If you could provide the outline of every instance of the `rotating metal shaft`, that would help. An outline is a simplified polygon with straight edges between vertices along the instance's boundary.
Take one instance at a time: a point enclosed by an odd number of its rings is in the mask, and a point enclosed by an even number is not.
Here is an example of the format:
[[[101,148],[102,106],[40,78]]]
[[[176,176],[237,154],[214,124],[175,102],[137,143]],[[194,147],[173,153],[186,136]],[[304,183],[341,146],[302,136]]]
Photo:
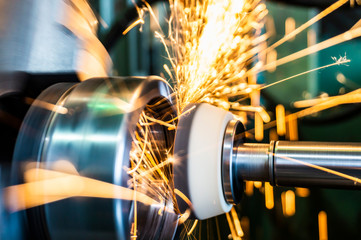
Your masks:
[[[225,135],[223,146],[223,153],[229,153],[224,155],[222,162],[224,195],[229,203],[239,203],[243,188],[242,181],[260,181],[269,182],[273,185],[283,186],[306,187],[319,187],[353,189],[361,189],[361,143],[342,143],[320,142],[278,141],[273,141],[268,144],[254,143],[244,143],[243,139],[237,139],[236,135],[243,131],[243,126],[238,122],[233,121],[228,124]]]
[[[272,185],[308,187],[313,186],[319,187],[342,188],[361,188],[359,180],[361,177],[361,143],[344,143],[312,142],[275,141],[268,144],[256,144],[248,143],[237,145],[236,162],[237,174],[242,180],[269,181]]]

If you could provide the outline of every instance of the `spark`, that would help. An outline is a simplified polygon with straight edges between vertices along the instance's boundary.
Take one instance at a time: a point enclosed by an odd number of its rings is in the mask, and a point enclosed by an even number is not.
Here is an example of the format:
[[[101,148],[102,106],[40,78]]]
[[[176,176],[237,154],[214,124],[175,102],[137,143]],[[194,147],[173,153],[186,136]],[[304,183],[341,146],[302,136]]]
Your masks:
[[[258,181],[255,181],[254,183],[254,187],[258,188],[258,189],[262,187],[262,182]]]
[[[345,4],[348,0],[339,0],[316,16],[297,28],[292,21],[286,36],[268,48],[266,42],[269,37],[269,33],[261,34],[267,12],[265,4],[258,0],[245,0],[241,1],[227,0],[184,1],[176,0],[170,0],[170,15],[167,35],[162,31],[153,10],[148,3],[144,2],[146,9],[158,25],[159,29],[154,34],[164,46],[170,65],[163,65],[164,70],[174,84],[175,96],[177,100],[178,117],[185,113],[186,106],[191,103],[201,103],[206,102],[232,112],[239,117],[245,117],[243,113],[255,115],[255,138],[259,141],[263,139],[264,128],[275,125],[275,121],[271,122],[270,116],[260,103],[260,90],[305,74],[325,68],[351,62],[346,57],[337,59],[331,64],[310,70],[263,87],[257,84],[256,74],[266,70],[275,70],[276,67],[349,40],[361,36],[361,28],[355,28],[323,42],[319,43],[280,59],[277,59],[276,51],[265,66],[262,61],[256,61],[256,55],[269,53],[285,42],[292,39],[298,34],[313,24]],[[165,167],[172,164],[172,157],[168,156],[159,158],[159,153],[165,149],[155,143],[157,139],[153,136],[144,137],[151,131],[151,127],[156,123],[173,130],[177,126],[170,120],[166,121],[144,114],[138,125],[138,132],[134,140],[133,169],[131,173],[139,177],[138,181],[141,185],[140,179],[146,179],[146,185],[151,187],[150,181],[161,180],[165,185],[165,189],[162,195],[179,195],[190,207],[181,216],[180,223],[184,222],[190,215],[191,203],[187,197],[177,189],[172,190],[169,184],[170,173]],[[283,110],[283,128],[288,123],[290,138],[297,139],[297,118],[310,114],[314,111],[322,111],[322,106],[314,109],[303,110],[297,113],[286,116]],[[251,105],[240,105],[242,97],[251,98]],[[228,221],[232,232],[232,226],[234,231],[231,236],[237,236],[232,221]],[[192,235],[197,222],[193,224],[187,236]],[[255,182],[255,186],[261,187],[262,183]],[[137,24],[142,24],[140,15]],[[227,214],[227,220],[231,220],[231,216]],[[327,107],[335,106],[330,103]],[[268,193],[269,187],[265,185]]]
[[[253,187],[254,185],[253,186],[253,181],[246,181],[245,184],[245,194],[248,196],[252,196],[254,191]]]
[[[243,237],[244,235],[244,233],[241,227],[240,221],[238,217],[238,215],[236,211],[235,207],[232,207],[231,211],[231,215],[233,219],[233,223],[237,234],[239,237]]]
[[[301,188],[297,187],[296,190],[296,192],[297,196],[302,197],[308,197],[310,194],[310,190],[307,188]]]
[[[134,191],[128,188],[97,180],[81,176],[55,171],[38,168],[33,168],[25,171],[25,178],[27,182],[23,184],[15,185],[8,187],[4,189],[5,201],[5,206],[9,211],[14,212],[34,207],[72,197],[86,197],[107,198],[129,200],[133,200],[134,193],[137,197],[137,201],[141,202],[147,205],[159,204],[159,202],[139,192]]]
[[[318,215],[319,234],[319,240],[327,240],[328,238],[327,221],[327,215],[325,211],[320,211]]]
[[[49,103],[48,102],[37,99],[36,100],[28,97],[26,97],[25,100],[26,103],[30,105],[35,106],[51,111],[61,114],[66,114],[68,113],[68,109],[58,104],[57,105]]]
[[[317,22],[336,10],[341,7],[348,2],[350,1],[348,0],[339,0],[312,18],[305,23],[300,26],[275,43],[265,50],[266,54],[267,53],[281,45],[289,40],[293,38],[300,33]]]
[[[262,90],[270,87],[275,85],[289,80],[295,78],[308,74],[312,72],[318,71],[322,69],[328,68],[333,66],[337,66],[345,64],[351,62],[351,60],[347,59],[346,56],[342,57],[341,57],[338,59],[334,57],[331,58],[336,62],[330,64],[315,68],[298,74],[283,79],[259,88],[259,90]]]
[[[144,24],[144,20],[141,18],[138,19],[128,26],[122,33],[124,35],[125,35],[132,29],[136,26],[139,25]]]
[[[233,223],[232,219],[229,213],[226,213],[226,216],[227,220],[231,233],[233,239],[235,240],[239,240],[241,239],[238,235],[234,226]]]
[[[281,136],[285,135],[286,131],[286,126],[285,113],[285,109],[283,105],[280,104],[276,106],[276,115],[277,133],[280,137]]]
[[[348,179],[356,183],[360,183],[361,185],[361,179],[358,178],[347,174],[324,167],[320,166],[307,162],[292,158],[284,156],[277,155],[277,157],[290,161],[296,163],[307,166],[312,168],[317,169],[321,171],[329,173],[343,178]]]
[[[262,20],[267,13],[267,10],[264,4],[257,1],[223,1],[213,0],[186,2],[177,1],[170,1],[171,11],[171,32],[169,36],[170,48],[173,55],[168,54],[172,60],[173,71],[167,70],[165,71],[173,76],[171,78],[176,80],[176,89],[180,113],[189,103],[206,102],[223,108],[227,110],[233,110],[230,101],[226,95],[230,93],[235,94],[242,92],[247,85],[247,81],[245,75],[248,64],[246,57],[254,47],[252,41],[258,38],[256,33],[260,31],[263,26]],[[246,85],[232,84],[236,82],[238,83],[242,82]]]
[[[269,184],[271,183],[266,182],[265,185],[265,204],[267,209],[272,209],[274,206],[274,200],[273,187]]]
[[[198,220],[195,220],[191,228],[187,233],[188,236],[190,236],[196,227],[198,223]]]
[[[297,124],[296,120],[322,111],[328,109],[344,104],[359,103],[361,102],[361,89],[358,89],[351,92],[341,95],[333,97],[328,98],[327,97],[325,101],[316,99],[312,100],[304,100],[315,105],[299,111],[286,116],[286,122],[288,123],[293,121],[293,124]],[[263,129],[268,129],[276,126],[276,121],[272,121],[263,125]],[[252,134],[257,129],[251,129],[244,132],[244,134]],[[293,128],[295,134],[297,129]]]
[[[296,60],[309,55],[342,43],[353,39],[361,36],[361,27],[358,28],[349,30],[343,33],[331,38],[317,44],[311,46],[299,51],[277,60],[273,63],[267,64],[268,65],[259,66],[259,65],[254,67],[247,72],[247,76],[248,75],[259,73],[272,68],[277,67]]]
[[[296,210],[295,207],[295,195],[293,191],[292,190],[288,190],[288,191],[282,193],[281,195],[282,207],[284,216],[289,217],[294,215]]]
[[[137,237],[137,195],[136,197],[137,189],[137,185],[135,177],[137,175],[133,175],[133,180],[134,192],[133,197],[134,215],[134,221],[132,225],[132,229],[133,233],[131,237],[131,238],[136,239]]]

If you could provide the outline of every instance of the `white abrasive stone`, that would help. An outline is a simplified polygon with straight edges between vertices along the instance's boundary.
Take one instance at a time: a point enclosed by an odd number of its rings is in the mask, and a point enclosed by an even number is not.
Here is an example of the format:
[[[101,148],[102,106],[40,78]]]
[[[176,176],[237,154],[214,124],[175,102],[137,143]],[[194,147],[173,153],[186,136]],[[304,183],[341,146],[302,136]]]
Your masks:
[[[226,111],[208,104],[199,104],[194,111],[196,111],[191,123],[188,146],[187,169],[188,186],[190,199],[192,203],[193,211],[194,215],[199,219],[204,219],[219,215],[231,211],[232,205],[226,202],[223,192],[222,179],[222,164],[221,166],[223,141],[226,127],[229,121],[233,119],[233,115]]]

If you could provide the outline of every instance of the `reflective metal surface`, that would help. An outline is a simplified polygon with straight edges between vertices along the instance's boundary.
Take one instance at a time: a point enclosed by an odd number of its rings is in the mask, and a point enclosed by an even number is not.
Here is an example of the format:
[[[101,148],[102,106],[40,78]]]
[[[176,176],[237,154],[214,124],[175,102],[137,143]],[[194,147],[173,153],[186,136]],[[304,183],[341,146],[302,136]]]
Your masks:
[[[62,84],[51,87],[43,92],[32,106],[24,121],[16,147],[13,170],[17,183],[23,183],[22,168],[27,162],[38,162],[38,165],[50,170],[57,161],[66,161],[72,164],[79,175],[124,187],[128,187],[129,176],[127,172],[129,165],[129,156],[134,133],[140,114],[148,103],[155,99],[166,99],[169,107],[173,108],[170,88],[162,79],[155,77],[143,78],[139,77],[127,78],[91,79],[76,85]],[[73,197],[27,210],[26,214],[31,220],[33,235],[38,239],[128,239],[130,235],[133,202],[119,199]],[[172,203],[164,200],[164,205],[153,205],[149,206],[138,203],[138,208],[153,219],[146,224],[158,224],[161,229],[147,227],[148,231],[138,233],[139,239],[153,239],[148,237],[154,235],[154,239],[165,239],[174,233],[177,225],[178,215],[174,213]],[[56,106],[50,109],[44,109],[44,103]],[[161,210],[167,209],[166,214],[159,214]],[[140,219],[145,216],[139,215]],[[163,232],[165,228],[167,233]]]
[[[91,76],[105,76],[109,69],[111,62],[107,52],[95,35],[97,27],[97,20],[91,9],[86,1],[42,0],[0,0],[0,72],[54,73],[62,73],[79,72],[88,73],[88,77],[93,73],[99,73]]]
[[[274,181],[276,185],[293,186],[315,186],[322,187],[345,188],[361,188],[361,184],[341,175],[342,174],[352,177],[361,178],[361,143],[336,143],[314,142],[292,142],[280,141],[275,143],[274,158]],[[340,175],[335,174],[340,173]]]
[[[244,180],[257,181],[269,181],[269,179],[272,179],[272,171],[269,170],[273,167],[270,165],[274,162],[268,159],[272,159],[272,154],[270,157],[270,153],[272,153],[271,144],[244,143],[237,146],[236,151],[237,172],[240,177]]]
[[[244,132],[244,127],[239,121],[235,120],[231,120],[228,124],[226,129],[224,138],[223,142],[222,159],[222,171],[223,189],[225,197],[228,203],[235,204],[239,203],[242,195],[243,185],[243,181],[237,181],[237,170],[236,159],[237,155],[236,155],[234,150],[239,144],[243,142],[243,138],[237,139],[238,136],[240,136],[240,133]]]
[[[361,189],[361,184],[358,182],[361,177],[361,143],[338,143],[316,142],[306,142],[279,141],[268,144],[242,144],[237,147],[237,173],[240,181],[244,180],[261,181],[267,181],[274,185],[286,186],[309,187],[314,186],[319,187],[340,188]]]

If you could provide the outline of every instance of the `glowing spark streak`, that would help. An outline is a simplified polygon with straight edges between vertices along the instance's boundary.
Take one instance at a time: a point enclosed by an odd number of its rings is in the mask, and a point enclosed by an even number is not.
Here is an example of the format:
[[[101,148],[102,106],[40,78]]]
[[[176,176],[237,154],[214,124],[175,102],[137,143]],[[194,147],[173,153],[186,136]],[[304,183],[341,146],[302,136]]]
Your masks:
[[[152,166],[153,166],[157,169],[156,170],[165,182],[166,183],[170,182],[169,181],[168,179],[163,172],[159,167],[158,168],[154,158],[151,156],[153,155],[151,155],[146,152],[147,159],[148,159]]]
[[[146,163],[152,165],[150,166],[154,166],[159,174],[165,182],[166,183],[168,183],[169,180],[168,179],[163,172],[157,165],[155,157],[152,157],[156,155],[153,152],[154,149],[150,147],[149,149],[150,153],[148,151],[144,151],[147,161],[145,161]],[[146,145],[146,142],[142,143],[142,139],[138,138],[138,147],[139,145],[140,149],[144,149],[146,148],[145,143]],[[142,125],[147,124],[142,121],[141,123]],[[148,130],[146,130],[145,134],[147,134]],[[147,115],[143,114],[143,118],[144,117]],[[157,121],[159,120],[153,119]]]
[[[190,236],[196,227],[198,223],[198,220],[195,220],[190,230],[189,231],[188,233],[187,231],[187,235]]]
[[[5,201],[6,208],[13,212],[23,210],[29,208],[38,206],[71,197],[91,197],[117,199],[129,200],[133,200],[134,195],[134,191],[130,189],[109,183],[81,176],[62,173],[54,171],[42,169],[31,169],[24,172],[28,179],[37,180],[32,182],[11,186],[4,189]],[[137,197],[137,201],[141,202],[148,205],[159,204],[157,201],[141,193],[136,192]]]
[[[144,24],[144,20],[141,18],[139,18],[139,19],[135,21],[122,32],[123,35],[125,35],[132,29],[136,26],[140,24]]]
[[[137,165],[131,170],[126,173],[131,174],[135,172],[139,167],[142,162],[143,162],[146,149],[145,144],[142,148],[142,153],[140,159],[138,161]],[[148,136],[148,131],[147,133],[146,131],[145,136],[144,142],[145,142],[149,141],[147,140]],[[139,134],[136,133],[136,137],[139,143],[141,142],[139,138]]]
[[[316,169],[320,170],[321,171],[329,173],[343,178],[348,179],[354,182],[360,183],[361,185],[361,179],[345,174],[331,169],[320,166],[310,163],[299,160],[284,156],[278,155],[277,156],[277,157],[297,163]],[[274,156],[276,155],[274,154],[273,154]]]
[[[281,194],[282,208],[284,216],[289,217],[294,215],[296,210],[295,207],[295,195],[293,191],[291,190],[287,190],[289,191],[284,192]]]
[[[150,121],[154,123],[159,123],[157,124],[163,125],[171,129],[175,129],[175,125],[171,124],[169,124],[166,122],[150,117],[146,115],[144,115],[145,118]],[[153,123],[140,123],[144,126],[152,124]]]
[[[178,195],[181,199],[187,203],[189,207],[192,207],[192,203],[191,202],[187,197],[187,196],[180,191],[181,190],[175,189],[174,190],[174,194]],[[181,216],[179,220],[178,224],[182,224],[183,223],[189,218],[191,211],[192,210],[188,209],[184,212],[186,213],[181,214]]]
[[[260,114],[255,114],[255,139],[258,141],[262,141],[264,136],[264,127],[262,118]]]
[[[187,198],[188,197],[179,190],[178,189],[174,189],[174,193],[180,197],[183,199],[181,200],[184,200],[188,205],[189,206],[191,207],[192,205],[191,201]]]
[[[226,213],[226,217],[228,222],[232,237],[235,240],[240,240],[241,238],[236,234],[236,230],[235,229],[231,218],[229,214],[230,213]]]
[[[148,10],[152,17],[155,21],[155,22],[157,25],[158,29],[162,29],[160,25],[159,24],[158,18],[157,18],[155,13],[154,12],[152,8],[148,2],[143,0],[142,2],[145,4]]]
[[[159,32],[155,32],[155,37],[159,39],[160,39],[160,40],[162,43],[167,54],[168,57],[168,61],[169,60],[171,64],[173,69],[176,69],[176,66],[172,59],[172,58],[164,38]]]
[[[361,102],[361,95],[359,90],[356,90],[356,91],[336,97],[333,98],[328,101],[321,103],[320,104],[300,111],[289,115],[288,114],[287,118],[294,118],[294,117],[298,118],[313,114],[329,108],[334,107],[339,105],[352,103]]]
[[[246,75],[248,76],[268,70],[273,68],[279,66],[298,59],[331,47],[336,45],[353,39],[361,36],[361,28],[357,28],[357,29],[350,30],[329,39],[299,51],[277,60],[275,63],[272,63],[259,67],[256,66],[249,70]]]
[[[346,104],[361,102],[361,90],[359,89],[352,92],[339,96],[331,98],[330,100],[319,104],[320,105],[313,106],[292,114],[286,116],[286,121],[288,122],[295,119],[300,118],[328,109],[339,105]],[[274,121],[264,124],[263,128],[266,129],[276,126],[276,121]],[[254,129],[249,129],[251,130],[247,130],[244,134],[250,134],[256,130]]]
[[[68,113],[68,109],[62,106],[53,104],[43,101],[37,99],[35,100],[31,98],[26,97],[25,100],[25,101],[27,104],[31,104],[34,106],[36,106],[45,109],[61,114],[66,114]]]
[[[235,110],[240,111],[246,111],[255,112],[259,114],[262,120],[262,125],[264,121],[266,123],[270,121],[270,117],[267,112],[266,112],[264,108],[257,106],[235,106],[231,107]]]
[[[231,211],[231,215],[233,219],[233,223],[235,227],[236,232],[239,237],[243,237],[244,235],[244,233],[241,227],[240,221],[238,217],[238,215],[234,207],[232,207]]]
[[[258,181],[254,181],[254,187],[258,188],[258,189],[262,187],[262,182]]]
[[[185,111],[184,111],[176,117],[166,122],[167,123],[172,122],[183,116],[187,114],[196,108],[196,106],[192,106],[192,107]]]
[[[293,105],[296,108],[304,108],[312,106],[326,102],[339,97],[340,96],[336,96],[332,97],[325,97],[313,99],[302,100],[294,102]]]
[[[130,238],[136,239],[137,237],[137,183],[135,177],[135,175],[133,175],[133,183],[134,187],[133,200],[134,210],[134,214],[133,231],[133,236]]]
[[[267,209],[272,209],[274,206],[274,200],[273,187],[269,184],[271,183],[266,182],[265,185],[265,204]]]
[[[339,0],[330,6],[302,25],[293,31],[291,32],[281,39],[266,49],[265,52],[267,53],[281,45],[287,41],[293,38],[298,34],[306,29],[329,14],[336,10],[348,2],[350,0]]]
[[[285,113],[285,109],[283,105],[280,104],[276,106],[276,117],[277,133],[280,137],[281,136],[285,135],[286,131],[286,124]]]
[[[169,69],[168,65],[164,64],[163,67],[164,69],[172,80],[173,81],[174,81],[173,74],[172,74],[170,69]]]
[[[253,188],[254,184],[253,186],[253,181],[246,181],[245,192],[246,195],[248,196],[252,196],[253,194]]]
[[[296,188],[296,192],[297,196],[302,197],[308,197],[310,194],[310,190],[307,188]]]
[[[142,171],[139,175],[139,177],[143,177],[157,170],[158,169],[159,169],[169,164],[172,164],[174,161],[174,159],[170,158],[162,162],[156,166],[152,168],[145,171]]]
[[[291,116],[287,118],[288,122],[288,132],[287,130],[288,136],[290,141],[294,141],[298,140],[298,126],[297,117],[293,117]]]
[[[306,74],[316,71],[326,68],[331,67],[337,65],[339,65],[351,62],[351,60],[347,59],[346,60],[338,61],[334,62],[334,63],[323,66],[306,71],[292,76],[275,82],[259,88],[258,90],[262,90],[264,89],[275,85],[289,80]]]
[[[178,223],[179,225],[184,223],[189,217],[191,213],[191,211],[192,210],[188,209],[184,212],[186,213],[181,214],[181,218],[180,216]]]
[[[325,211],[320,211],[318,215],[319,234],[319,240],[327,240],[328,238],[327,221],[327,215]]]

